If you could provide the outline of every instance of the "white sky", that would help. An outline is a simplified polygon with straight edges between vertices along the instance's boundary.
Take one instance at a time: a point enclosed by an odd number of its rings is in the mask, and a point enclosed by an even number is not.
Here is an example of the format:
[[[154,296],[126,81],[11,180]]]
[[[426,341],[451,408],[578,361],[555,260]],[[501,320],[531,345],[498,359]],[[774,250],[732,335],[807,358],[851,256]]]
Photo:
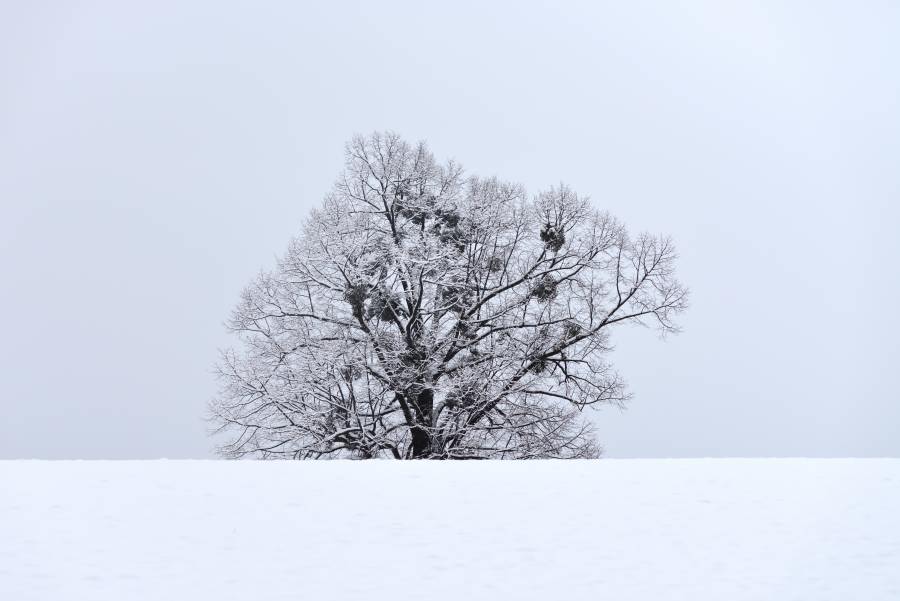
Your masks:
[[[342,145],[353,133],[392,128],[412,140],[426,138],[439,158],[455,157],[475,173],[520,181],[533,190],[564,181],[638,230],[671,233],[681,249],[681,277],[693,290],[683,335],[660,342],[651,331],[620,329],[614,359],[636,395],[628,412],[607,409],[596,414],[608,456],[900,455],[900,268],[900,4],[893,2],[726,2],[444,3],[440,8],[414,3],[228,3],[210,2],[6,2],[0,13],[0,457],[134,458],[210,456],[204,405],[216,390],[211,368],[219,348],[230,343],[221,326],[243,286],[281,252],[305,215],[325,194],[342,166]]]

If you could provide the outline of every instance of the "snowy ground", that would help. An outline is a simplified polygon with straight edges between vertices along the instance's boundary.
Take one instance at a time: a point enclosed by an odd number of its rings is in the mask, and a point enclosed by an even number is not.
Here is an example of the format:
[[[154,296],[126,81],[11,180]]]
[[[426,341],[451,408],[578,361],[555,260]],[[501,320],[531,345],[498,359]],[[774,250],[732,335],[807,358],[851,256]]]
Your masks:
[[[7,601],[196,600],[466,600],[470,599],[515,600],[863,600],[900,599],[900,460],[762,460],[603,460],[595,462],[459,463],[329,462],[311,463],[167,461],[129,462],[0,462],[0,599]]]

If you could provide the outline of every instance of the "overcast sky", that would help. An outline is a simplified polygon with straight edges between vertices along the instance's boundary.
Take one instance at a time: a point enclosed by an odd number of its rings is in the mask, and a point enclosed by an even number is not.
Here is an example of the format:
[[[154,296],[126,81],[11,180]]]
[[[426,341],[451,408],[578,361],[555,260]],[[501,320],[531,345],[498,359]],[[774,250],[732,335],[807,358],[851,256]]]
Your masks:
[[[213,456],[204,411],[216,388],[211,365],[230,340],[222,325],[245,283],[280,254],[308,211],[319,202],[342,167],[344,142],[354,133],[392,128],[411,140],[426,139],[439,159],[457,158],[473,173],[520,181],[534,191],[564,181],[638,230],[672,234],[681,252],[680,277],[693,290],[683,334],[663,341],[647,329],[618,330],[614,358],[635,397],[627,412],[607,408],[595,414],[608,456],[900,456],[900,209],[900,2],[727,2],[444,3],[428,8],[421,3],[5,2],[0,14],[0,458],[199,458]]]

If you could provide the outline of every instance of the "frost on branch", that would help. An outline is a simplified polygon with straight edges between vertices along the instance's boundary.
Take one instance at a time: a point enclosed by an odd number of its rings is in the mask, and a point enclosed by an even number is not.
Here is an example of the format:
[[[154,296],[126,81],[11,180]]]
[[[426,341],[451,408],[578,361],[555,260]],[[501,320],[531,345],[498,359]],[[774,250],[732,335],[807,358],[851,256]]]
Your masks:
[[[228,324],[240,341],[218,364],[223,388],[211,407],[213,421],[231,437],[221,450],[229,457],[502,459],[594,457],[600,452],[583,407],[626,402],[625,385],[606,361],[611,331],[627,322],[655,326],[663,333],[678,331],[674,318],[686,307],[686,292],[674,276],[675,250],[668,238],[643,235],[632,239],[621,224],[564,185],[530,196],[517,184],[467,175],[456,162],[438,163],[424,144],[410,145],[391,133],[354,138],[347,146],[345,171],[276,266],[247,287]]]

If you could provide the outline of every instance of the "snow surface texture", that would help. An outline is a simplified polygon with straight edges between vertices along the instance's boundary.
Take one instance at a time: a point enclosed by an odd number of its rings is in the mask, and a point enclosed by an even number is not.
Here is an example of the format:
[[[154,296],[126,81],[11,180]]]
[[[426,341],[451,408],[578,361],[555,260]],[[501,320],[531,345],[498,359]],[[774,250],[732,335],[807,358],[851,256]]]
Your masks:
[[[396,599],[687,600],[875,600],[900,598],[900,460],[755,460],[605,460],[589,462],[442,463],[356,462],[226,462],[204,461],[87,462],[0,461],[0,600],[213,600]]]

